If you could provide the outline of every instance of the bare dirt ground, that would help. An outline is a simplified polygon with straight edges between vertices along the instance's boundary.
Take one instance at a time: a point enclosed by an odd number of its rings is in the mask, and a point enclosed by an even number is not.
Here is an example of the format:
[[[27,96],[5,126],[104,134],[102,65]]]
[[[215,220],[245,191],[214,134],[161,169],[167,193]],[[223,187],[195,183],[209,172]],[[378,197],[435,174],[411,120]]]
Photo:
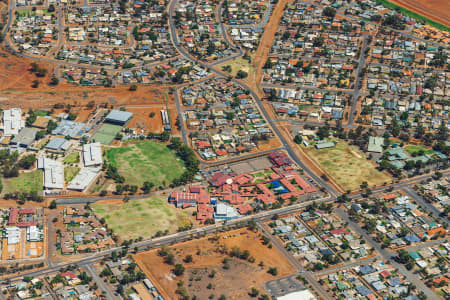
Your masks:
[[[170,251],[174,254],[176,263],[183,263],[186,269],[183,275],[177,277],[172,274],[173,266],[165,263],[162,257],[157,254],[158,250],[153,250],[136,255],[136,261],[148,276],[154,280],[155,285],[164,291],[170,299],[177,299],[176,291],[178,282],[182,279],[190,297],[195,295],[200,299],[208,299],[208,295],[215,294],[216,298],[223,294],[229,299],[249,299],[248,293],[253,286],[262,292],[264,288],[263,284],[267,281],[291,274],[295,271],[293,267],[276,248],[269,249],[268,245],[263,245],[258,232],[253,232],[246,229],[238,229],[216,236],[212,236],[186,242],[170,247]],[[252,263],[246,260],[229,257],[228,252],[234,247],[238,247],[242,250],[248,250],[255,261]],[[274,276],[267,273],[268,267],[277,267],[278,275]],[[186,255],[192,255],[193,261],[189,263],[182,262]],[[228,258],[229,268],[225,270],[223,262],[224,258]],[[263,261],[263,266],[258,265]],[[211,276],[214,270],[215,276]]]
[[[446,0],[389,0],[392,2],[431,19],[447,26],[450,26],[450,1]]]
[[[44,109],[49,109],[55,104],[59,103],[70,104],[74,106],[84,106],[92,100],[97,104],[107,103],[109,105],[117,106],[126,105],[128,106],[150,104],[164,104],[168,101],[173,101],[173,97],[168,94],[168,86],[162,85],[146,85],[139,86],[137,91],[129,91],[129,86],[119,86],[114,88],[98,87],[80,87],[62,82],[55,86],[49,84],[54,72],[54,66],[47,63],[38,63],[40,67],[45,68],[49,71],[45,77],[38,77],[29,71],[30,65],[35,60],[14,56],[2,49],[0,49],[0,107],[5,108],[14,107]],[[41,82],[37,88],[32,88],[34,79]]]
[[[268,22],[265,27],[265,30],[261,38],[261,43],[256,51],[254,60],[252,62],[254,68],[256,68],[256,73],[249,74],[248,81],[253,83],[249,86],[259,93],[260,97],[262,94],[262,90],[258,88],[262,78],[263,74],[263,67],[266,61],[270,51],[270,49],[274,40],[275,34],[277,31],[279,22],[282,16],[287,3],[292,0],[280,0],[276,5]]]
[[[163,105],[155,105],[157,106],[145,107],[138,108],[136,107],[127,107],[127,111],[132,112],[133,114],[133,118],[127,126],[127,128],[134,128],[139,129],[146,130],[153,133],[159,133],[163,132],[162,119],[160,111],[164,109],[165,111],[167,106]],[[177,109],[174,106],[173,109]]]

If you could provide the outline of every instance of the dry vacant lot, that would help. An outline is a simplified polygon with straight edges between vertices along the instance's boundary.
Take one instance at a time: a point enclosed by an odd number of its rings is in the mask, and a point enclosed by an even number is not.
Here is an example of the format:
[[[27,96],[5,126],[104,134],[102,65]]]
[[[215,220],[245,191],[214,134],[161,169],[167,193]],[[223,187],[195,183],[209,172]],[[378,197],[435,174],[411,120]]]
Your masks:
[[[184,283],[184,287],[192,298],[195,294],[198,299],[207,299],[211,294],[215,295],[214,300],[223,294],[229,299],[249,299],[249,293],[252,287],[256,288],[262,293],[267,293],[263,291],[265,282],[294,273],[295,269],[278,250],[262,243],[261,234],[247,229],[239,229],[217,235],[213,235],[171,246],[168,250],[175,256],[175,263],[182,263],[186,269],[183,275],[177,277],[173,273],[174,266],[164,262],[164,258],[159,255],[157,249],[137,254],[136,260],[145,273],[167,294],[170,299],[177,299],[177,284],[181,279]],[[237,247],[241,251],[248,250],[249,256],[253,259],[243,259],[229,256],[230,251]],[[268,273],[269,267],[276,267],[278,274],[274,276]],[[192,262],[184,262],[187,255],[192,255]]]
[[[359,189],[361,184],[365,181],[371,186],[383,184],[385,182],[389,182],[393,179],[390,176],[383,172],[378,171],[373,163],[365,158],[365,154],[358,149],[357,147],[348,145],[345,141],[339,140],[334,148],[324,149],[319,150],[312,146],[305,148],[308,155],[321,166],[321,168],[325,171],[345,190],[354,190]]]

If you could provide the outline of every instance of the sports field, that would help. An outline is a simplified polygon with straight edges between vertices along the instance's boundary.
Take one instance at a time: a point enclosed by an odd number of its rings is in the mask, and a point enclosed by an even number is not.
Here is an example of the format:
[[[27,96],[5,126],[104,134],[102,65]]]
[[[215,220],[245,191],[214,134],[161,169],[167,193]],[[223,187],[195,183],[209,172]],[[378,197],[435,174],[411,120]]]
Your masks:
[[[305,148],[307,154],[315,160],[321,167],[324,170],[345,190],[355,190],[360,189],[360,185],[365,181],[371,186],[383,184],[385,182],[391,182],[392,178],[388,175],[377,170],[371,162],[365,158],[365,154],[360,151],[357,147],[349,145],[340,139],[334,148],[324,149],[319,150],[312,146]]]
[[[184,171],[184,165],[182,160],[177,157],[175,153],[168,148],[165,144],[152,141],[141,141],[135,144],[130,144],[125,147],[115,148],[111,148],[106,151],[106,158],[109,163],[117,167],[120,174],[125,177],[126,183],[141,186],[146,181],[152,182],[157,187],[161,186],[166,187],[176,178],[180,177]]]
[[[99,142],[104,145],[110,145],[118,133],[120,133],[122,129],[122,126],[110,124],[105,123],[94,136],[93,139],[97,142]]]
[[[19,192],[24,192],[39,191],[43,190],[43,172],[40,170],[36,170],[31,172],[18,174],[20,176],[5,179],[4,177],[2,180],[3,184],[3,188],[2,195],[6,193]]]
[[[178,210],[174,207],[168,204],[167,200],[161,197],[156,197],[146,198],[148,199],[138,199],[130,200],[126,203],[101,203],[92,205],[92,207],[99,218],[104,218],[109,227],[123,240],[134,239],[139,237],[150,238],[158,231],[165,232],[167,229],[169,233],[174,233],[179,228],[190,224],[189,218],[187,212]]]

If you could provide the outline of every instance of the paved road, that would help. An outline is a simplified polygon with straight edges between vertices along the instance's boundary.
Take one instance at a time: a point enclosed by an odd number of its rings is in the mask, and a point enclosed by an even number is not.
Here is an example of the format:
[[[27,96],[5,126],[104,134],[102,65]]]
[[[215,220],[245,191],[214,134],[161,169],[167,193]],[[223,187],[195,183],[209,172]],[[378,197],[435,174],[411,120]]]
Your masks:
[[[449,242],[450,238],[442,238],[444,239],[433,240],[414,246],[406,248],[405,249],[406,251],[411,252],[417,251],[426,248],[431,247],[445,243]]]
[[[261,87],[264,88],[288,89],[294,89],[299,88],[305,90],[315,91],[320,92],[330,92],[348,94],[354,95],[354,91],[352,90],[337,89],[327,88],[321,88],[304,85],[297,84],[291,85],[287,84],[285,85],[281,84],[265,83],[261,83]]]
[[[441,299],[432,291],[415,275],[411,271],[407,270],[403,264],[398,263],[393,259],[392,259],[395,254],[392,253],[386,249],[381,247],[381,244],[373,239],[366,231],[352,221],[350,219],[347,213],[341,208],[337,208],[335,211],[341,218],[344,222],[348,222],[349,226],[352,230],[358,234],[386,260],[389,261],[389,264],[398,269],[400,273],[404,275],[407,279],[409,281],[415,285],[419,291],[423,291],[426,295],[428,299],[436,300]]]
[[[304,288],[306,287],[295,278],[299,275],[297,274],[293,274],[287,276],[270,281],[269,281],[265,283],[265,287],[266,291],[272,295],[273,297],[277,297],[285,295],[289,293],[306,289]]]
[[[93,279],[100,291],[105,291],[105,295],[108,300],[118,300],[122,298],[120,297],[116,297],[111,290],[107,283],[104,282],[102,278],[100,278],[97,272],[93,266],[91,265],[93,264],[89,264],[85,266],[84,267],[84,268],[89,276]]]
[[[323,275],[337,272],[343,270],[352,268],[363,264],[367,264],[375,261],[381,257],[378,255],[373,257],[372,257],[355,261],[353,262],[347,262],[341,265],[334,267],[329,268],[315,273],[316,276],[320,276]]]
[[[211,225],[193,229],[154,239],[150,239],[134,243],[129,246],[130,249],[137,247],[141,251],[166,245],[169,245],[192,239],[195,236],[203,236],[213,233],[227,230],[244,222],[253,221],[263,221],[268,220],[276,216],[282,216],[294,213],[314,202],[318,204],[330,201],[331,197],[326,197],[314,200],[309,200],[286,207],[268,211],[264,211],[257,214],[244,217]],[[15,275],[7,276],[0,281],[0,284],[6,282],[6,280],[18,280],[26,276],[38,276],[51,273],[67,266],[75,264],[79,266],[83,266],[95,263],[105,257],[110,255],[112,251],[116,251],[124,249],[124,247],[120,246],[93,254],[89,254],[78,260],[67,263],[58,263],[38,271],[25,272],[19,275]]]
[[[418,194],[409,186],[402,189],[406,194],[408,196],[421,206],[426,210],[431,213],[434,218],[439,219],[444,219],[447,224],[450,220],[447,216],[442,216],[441,218],[441,212],[433,205],[425,200],[422,196]]]

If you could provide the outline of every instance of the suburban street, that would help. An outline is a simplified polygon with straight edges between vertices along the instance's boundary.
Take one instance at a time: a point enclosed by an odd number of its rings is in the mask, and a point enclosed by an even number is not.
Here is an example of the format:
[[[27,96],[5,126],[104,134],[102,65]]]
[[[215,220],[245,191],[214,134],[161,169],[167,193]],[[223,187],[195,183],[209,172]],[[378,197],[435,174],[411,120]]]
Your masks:
[[[393,258],[396,254],[391,252],[381,247],[381,244],[374,240],[364,229],[357,225],[351,220],[346,212],[343,209],[339,208],[335,210],[335,211],[343,220],[349,224],[350,228],[358,234],[362,236],[367,243],[372,247],[387,261],[409,280],[412,283],[416,286],[418,290],[423,291],[429,299],[437,300],[440,298],[432,291],[414,274],[406,269],[405,266],[397,262]]]

